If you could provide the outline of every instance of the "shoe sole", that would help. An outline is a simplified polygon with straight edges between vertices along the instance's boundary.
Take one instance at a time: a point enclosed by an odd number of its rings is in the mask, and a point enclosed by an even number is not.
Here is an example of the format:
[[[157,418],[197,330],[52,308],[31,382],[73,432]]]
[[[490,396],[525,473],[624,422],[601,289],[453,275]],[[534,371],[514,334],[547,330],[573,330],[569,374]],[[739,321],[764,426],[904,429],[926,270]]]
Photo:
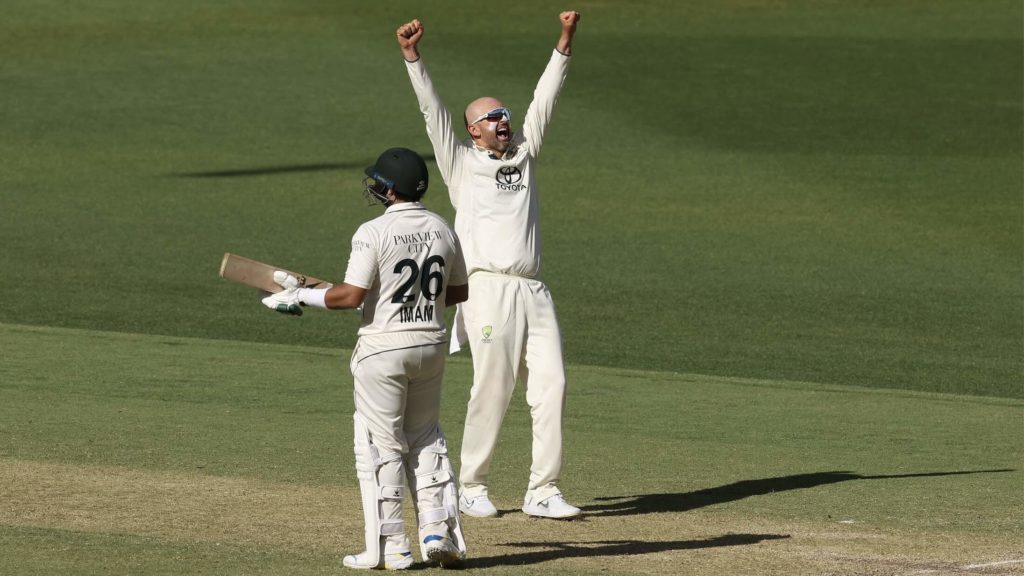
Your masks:
[[[404,558],[397,563],[390,563],[385,560],[384,567],[385,570],[404,570],[410,568],[414,562],[410,554],[410,556]],[[377,569],[377,566],[364,565],[358,564],[354,562],[350,563],[347,555],[342,562],[343,566],[350,569],[369,570],[373,570]]]
[[[447,568],[460,567],[464,561],[458,554],[442,548],[435,548],[427,551],[427,556],[430,561],[439,563],[442,568]]]
[[[482,518],[492,518],[498,516],[498,511],[496,510],[492,513],[487,512],[483,512],[483,513],[466,508],[460,507],[460,513],[473,517]]]
[[[566,515],[555,515],[537,510],[528,509],[524,507],[522,511],[526,514],[533,517],[542,518],[561,520],[571,520],[582,516],[582,511]]]

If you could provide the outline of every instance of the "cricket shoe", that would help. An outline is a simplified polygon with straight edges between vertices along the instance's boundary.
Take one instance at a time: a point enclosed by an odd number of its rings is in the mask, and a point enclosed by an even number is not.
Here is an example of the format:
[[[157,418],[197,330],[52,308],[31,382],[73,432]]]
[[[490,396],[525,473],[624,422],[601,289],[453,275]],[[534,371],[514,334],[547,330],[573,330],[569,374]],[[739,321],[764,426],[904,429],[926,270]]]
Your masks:
[[[372,557],[365,551],[357,555],[346,555],[343,560],[343,565],[348,568],[357,569],[377,569],[382,568],[386,570],[401,570],[409,568],[415,562],[410,551],[407,550],[402,552],[385,552],[382,566],[379,558]]]
[[[531,516],[556,519],[569,519],[577,517],[582,513],[580,509],[567,503],[561,494],[555,494],[537,502],[533,496],[528,495],[523,506],[522,511]]]
[[[438,563],[443,568],[454,568],[461,567],[465,559],[465,555],[455,544],[451,539],[445,536],[437,535],[430,535],[424,538],[424,548],[426,552],[427,560]]]
[[[489,499],[487,495],[482,495],[472,498],[467,498],[463,493],[459,500],[459,508],[461,512],[467,515],[475,517],[497,517],[498,511]]]

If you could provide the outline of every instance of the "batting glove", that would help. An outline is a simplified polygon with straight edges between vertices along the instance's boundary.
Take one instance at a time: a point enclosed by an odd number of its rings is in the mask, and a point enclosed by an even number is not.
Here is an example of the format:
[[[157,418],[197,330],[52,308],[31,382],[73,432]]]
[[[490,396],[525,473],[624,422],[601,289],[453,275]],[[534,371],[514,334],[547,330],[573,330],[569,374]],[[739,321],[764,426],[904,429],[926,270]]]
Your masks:
[[[284,290],[270,295],[262,299],[262,302],[269,308],[278,312],[292,315],[301,316],[303,312],[302,308],[299,302],[298,292],[301,287],[299,282],[294,276],[278,270],[274,272],[273,278],[276,283],[282,286]]]

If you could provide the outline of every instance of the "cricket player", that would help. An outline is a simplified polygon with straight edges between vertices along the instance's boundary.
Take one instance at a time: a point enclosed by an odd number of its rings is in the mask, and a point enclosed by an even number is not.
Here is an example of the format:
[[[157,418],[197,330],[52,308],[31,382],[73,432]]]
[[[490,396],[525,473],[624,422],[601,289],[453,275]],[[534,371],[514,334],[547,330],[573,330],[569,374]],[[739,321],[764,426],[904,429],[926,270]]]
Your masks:
[[[447,568],[460,566],[467,552],[460,523],[454,473],[448,457],[445,437],[438,422],[447,342],[445,308],[466,300],[468,291],[466,270],[459,239],[446,221],[419,203],[429,184],[426,162],[412,150],[396,148],[385,151],[367,171],[364,185],[367,198],[386,207],[384,214],[360,226],[353,237],[344,283],[325,289],[300,288],[295,277],[278,270],[274,279],[285,289],[264,299],[266,306],[285,313],[300,314],[302,305],[334,309],[362,308],[362,322],[350,365],[354,381],[354,452],[364,511],[366,550],[343,558],[345,567],[360,569],[405,569],[414,563],[403,522],[402,503],[408,486],[417,511],[422,558]]]
[[[562,419],[566,391],[560,332],[551,295],[541,278],[541,251],[535,162],[568,70],[572,41],[580,16],[576,11],[560,13],[561,34],[534,92],[520,131],[513,131],[512,114],[497,98],[485,97],[472,101],[465,110],[464,126],[470,136],[464,141],[457,136],[453,120],[434,87],[418,50],[425,29],[417,19],[402,25],[395,32],[438,164],[456,212],[455,228],[463,244],[469,276],[470,299],[458,308],[455,325],[467,335],[473,358],[474,380],[467,412],[461,455],[460,508],[464,514],[489,518],[498,514],[488,495],[489,465],[517,378],[524,380],[533,423],[532,466],[522,509],[528,515],[551,518],[573,518],[581,511],[565,501],[557,485],[562,465]],[[493,66],[480,75],[492,73],[500,79],[501,59],[508,55],[495,55]],[[458,348],[458,338],[452,338],[453,350]]]

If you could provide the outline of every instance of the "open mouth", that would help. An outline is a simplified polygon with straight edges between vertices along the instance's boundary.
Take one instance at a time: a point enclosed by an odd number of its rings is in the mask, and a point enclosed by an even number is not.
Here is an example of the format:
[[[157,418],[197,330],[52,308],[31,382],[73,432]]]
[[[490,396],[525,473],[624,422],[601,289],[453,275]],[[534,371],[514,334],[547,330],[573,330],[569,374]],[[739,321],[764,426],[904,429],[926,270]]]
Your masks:
[[[501,141],[507,141],[512,137],[512,132],[508,126],[499,126],[496,130],[496,134],[497,138]]]

